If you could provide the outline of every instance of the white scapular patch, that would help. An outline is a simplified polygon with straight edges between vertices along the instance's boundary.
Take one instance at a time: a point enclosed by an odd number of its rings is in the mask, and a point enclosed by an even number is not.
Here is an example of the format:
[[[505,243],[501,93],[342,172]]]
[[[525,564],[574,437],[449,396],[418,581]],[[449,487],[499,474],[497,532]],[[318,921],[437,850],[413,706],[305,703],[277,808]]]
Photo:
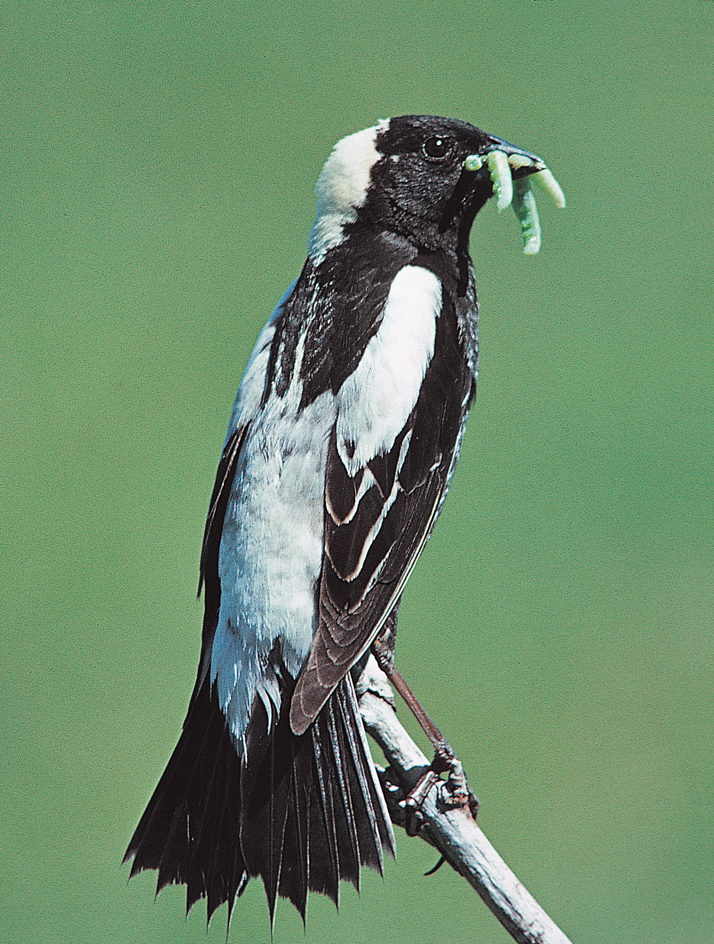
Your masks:
[[[364,203],[370,182],[371,169],[380,156],[376,149],[376,138],[378,133],[388,127],[389,120],[383,120],[373,127],[351,134],[338,142],[324,166],[316,185],[317,201],[316,218],[309,237],[309,256],[316,265],[320,262],[326,251],[340,243],[343,237],[343,227],[356,219],[356,210]]]
[[[381,325],[369,343],[356,369],[343,384],[337,395],[337,450],[349,474],[353,476],[374,457],[391,449],[417,401],[426,370],[434,350],[436,323],[442,304],[442,285],[435,274],[419,266],[405,266],[396,275],[389,291]]]

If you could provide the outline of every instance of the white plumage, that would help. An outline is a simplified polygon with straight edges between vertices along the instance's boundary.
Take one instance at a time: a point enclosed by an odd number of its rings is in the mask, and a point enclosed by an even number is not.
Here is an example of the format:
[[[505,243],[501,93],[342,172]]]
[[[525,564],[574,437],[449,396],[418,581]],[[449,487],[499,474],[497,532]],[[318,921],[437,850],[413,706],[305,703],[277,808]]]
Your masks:
[[[317,626],[315,589],[322,565],[325,502],[324,497],[325,464],[330,431],[337,422],[338,451],[350,475],[390,448],[415,405],[434,344],[437,317],[441,306],[441,285],[435,274],[416,266],[404,266],[393,280],[380,326],[355,369],[335,396],[329,390],[301,410],[300,340],[290,386],[282,398],[273,392],[261,409],[273,323],[290,294],[284,295],[260,336],[241,383],[229,430],[250,423],[225,517],[219,559],[222,594],[219,619],[211,654],[211,680],[217,684],[218,699],[238,745],[242,741],[256,693],[262,698],[270,718],[279,705],[279,689],[268,656],[277,637],[281,637],[284,665],[296,676],[308,654]],[[360,566],[396,495],[396,486],[367,539],[359,559]],[[374,480],[367,471],[362,491]],[[349,442],[356,446],[350,458]]]
[[[364,202],[369,187],[371,168],[379,157],[376,147],[376,135],[386,125],[383,121],[374,126],[347,136],[336,144],[320,175],[316,186],[317,202],[316,218],[311,231],[309,241],[309,256],[317,266],[327,251],[341,242],[344,225],[356,219],[356,211]]]
[[[338,391],[337,445],[339,454],[349,474],[353,475],[377,455],[389,451],[416,403],[427,366],[433,353],[436,324],[442,301],[441,283],[433,273],[420,267],[409,265],[399,270],[391,285],[379,330],[370,341],[357,367]]]

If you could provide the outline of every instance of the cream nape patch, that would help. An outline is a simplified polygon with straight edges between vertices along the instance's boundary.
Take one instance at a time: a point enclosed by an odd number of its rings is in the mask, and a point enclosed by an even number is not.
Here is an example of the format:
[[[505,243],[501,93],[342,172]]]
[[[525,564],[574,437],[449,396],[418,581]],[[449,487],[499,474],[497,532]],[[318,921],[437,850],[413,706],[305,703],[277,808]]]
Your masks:
[[[388,127],[390,119],[384,119],[374,126],[347,136],[337,143],[322,170],[316,186],[317,202],[316,217],[309,237],[308,254],[315,265],[319,264],[326,252],[341,242],[343,237],[343,227],[356,219],[356,210],[365,202],[372,168],[380,156],[376,148],[376,135]]]

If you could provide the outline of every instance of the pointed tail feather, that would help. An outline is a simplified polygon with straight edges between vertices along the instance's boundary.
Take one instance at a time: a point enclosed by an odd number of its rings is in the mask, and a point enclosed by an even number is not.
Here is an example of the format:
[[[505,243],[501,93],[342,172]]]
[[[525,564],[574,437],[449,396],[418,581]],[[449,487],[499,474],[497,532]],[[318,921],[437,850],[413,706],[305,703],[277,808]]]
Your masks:
[[[382,872],[382,849],[394,855],[394,840],[391,824],[366,740],[351,677],[345,677],[306,734],[294,736],[289,723],[289,689],[285,694],[282,713],[274,730],[267,735],[265,709],[258,701],[246,734],[246,762],[243,766],[241,786],[244,797],[250,797],[241,825],[241,846],[249,875],[263,878],[272,920],[278,895],[289,899],[304,918],[308,891],[319,892],[338,902],[340,880],[349,881],[359,889],[359,870],[364,864]]]
[[[226,900],[232,908],[237,893],[246,879],[245,863],[240,853],[239,836],[241,806],[239,793],[240,761],[216,698],[206,681],[192,702],[180,739],[128,846],[124,861],[133,857],[130,877],[145,869],[158,869],[157,893],[168,884],[187,884],[187,912],[198,899],[208,896],[208,918]]]
[[[245,736],[245,755],[240,758],[208,678],[192,701],[180,740],[126,851],[125,860],[133,857],[131,876],[145,869],[158,869],[157,893],[167,884],[182,883],[187,885],[187,911],[201,898],[207,897],[207,920],[223,902],[228,902],[229,920],[236,899],[252,876],[263,879],[272,922],[278,896],[289,899],[305,919],[308,891],[321,892],[337,903],[341,879],[358,887],[360,867],[366,865],[381,871],[383,849],[394,855],[394,835],[369,750],[350,676],[342,680],[306,734],[295,736],[289,726],[289,704],[294,682],[284,674],[283,710],[270,731],[263,701],[257,698]]]

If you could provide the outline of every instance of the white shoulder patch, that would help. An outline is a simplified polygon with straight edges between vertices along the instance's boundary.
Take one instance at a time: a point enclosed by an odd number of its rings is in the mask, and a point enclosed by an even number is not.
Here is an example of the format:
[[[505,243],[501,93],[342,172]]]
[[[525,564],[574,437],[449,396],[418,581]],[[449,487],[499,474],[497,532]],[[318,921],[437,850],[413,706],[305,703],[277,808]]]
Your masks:
[[[337,395],[337,449],[349,474],[353,475],[373,458],[390,450],[417,402],[426,370],[434,351],[436,320],[442,307],[442,286],[438,277],[426,269],[416,266],[405,266],[396,275],[389,291],[381,325],[369,343],[357,367],[343,384]]]
[[[344,225],[356,219],[356,209],[364,203],[369,185],[371,169],[379,157],[376,147],[376,135],[388,125],[388,120],[384,120],[372,127],[345,137],[336,144],[321,173],[316,186],[317,200],[317,214],[309,238],[309,255],[315,264],[319,263],[327,250],[339,244],[342,238]]]

